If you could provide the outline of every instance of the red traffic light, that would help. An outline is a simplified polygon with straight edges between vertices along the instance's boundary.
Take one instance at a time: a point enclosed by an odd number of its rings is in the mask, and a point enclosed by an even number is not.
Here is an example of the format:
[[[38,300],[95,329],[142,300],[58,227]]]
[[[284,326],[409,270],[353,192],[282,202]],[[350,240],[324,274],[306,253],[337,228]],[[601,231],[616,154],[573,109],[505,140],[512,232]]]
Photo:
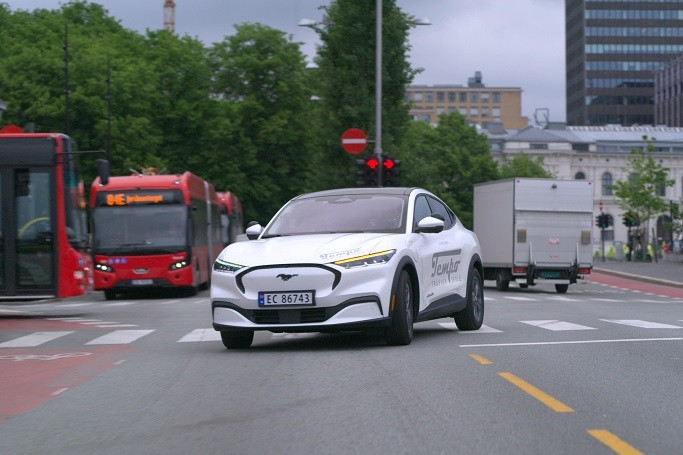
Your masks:
[[[369,167],[370,169],[375,170],[378,166],[379,163],[377,159],[373,157],[366,160],[365,165]]]
[[[383,165],[387,170],[391,170],[395,165],[395,163],[393,159],[389,158],[385,158],[383,161]]]

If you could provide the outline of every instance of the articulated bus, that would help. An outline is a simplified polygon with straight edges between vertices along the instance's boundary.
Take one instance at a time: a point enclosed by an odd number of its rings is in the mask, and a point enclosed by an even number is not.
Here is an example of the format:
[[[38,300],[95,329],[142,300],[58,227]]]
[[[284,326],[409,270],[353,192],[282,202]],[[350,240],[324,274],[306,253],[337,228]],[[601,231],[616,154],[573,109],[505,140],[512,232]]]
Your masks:
[[[244,232],[243,223],[243,212],[241,202],[234,193],[229,191],[217,193],[221,206],[221,240],[224,246],[235,242],[238,235]]]
[[[148,288],[165,288],[174,287],[185,288],[194,294],[198,288],[208,284],[214,260],[223,248],[220,236],[220,202],[212,185],[189,172],[175,175],[140,175],[110,177],[106,174],[96,178],[93,183],[90,195],[94,266],[94,289],[104,291],[106,299],[112,299],[129,291]]]
[[[0,299],[8,300],[33,299],[77,296],[89,292],[92,288],[92,264],[87,248],[86,215],[83,183],[76,173],[76,147],[72,139],[65,135],[56,133],[22,133],[19,127],[5,127],[0,132]]]

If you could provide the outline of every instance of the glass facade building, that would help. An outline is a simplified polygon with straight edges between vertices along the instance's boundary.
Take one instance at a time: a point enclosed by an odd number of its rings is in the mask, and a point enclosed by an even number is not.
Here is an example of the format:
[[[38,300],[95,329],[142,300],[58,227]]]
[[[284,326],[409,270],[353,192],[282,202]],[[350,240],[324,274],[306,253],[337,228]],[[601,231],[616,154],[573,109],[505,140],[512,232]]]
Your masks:
[[[566,14],[566,83],[567,121],[568,125],[643,124],[655,124],[654,89],[654,75],[665,63],[683,52],[683,0],[565,0]]]

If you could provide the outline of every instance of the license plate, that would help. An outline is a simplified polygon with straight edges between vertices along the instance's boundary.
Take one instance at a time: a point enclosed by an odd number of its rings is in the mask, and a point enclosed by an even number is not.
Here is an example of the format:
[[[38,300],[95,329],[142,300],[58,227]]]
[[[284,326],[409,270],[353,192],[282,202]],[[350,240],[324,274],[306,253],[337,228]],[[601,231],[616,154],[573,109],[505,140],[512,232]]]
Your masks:
[[[296,305],[315,305],[314,298],[314,291],[284,291],[280,292],[259,292],[258,297],[258,303],[260,307],[269,306]]]
[[[151,279],[136,279],[138,280],[133,280],[131,281],[132,285],[151,285],[153,284],[153,280]]]
[[[560,274],[561,275],[559,271],[542,271],[541,273],[540,271],[540,276],[544,278],[560,278]]]

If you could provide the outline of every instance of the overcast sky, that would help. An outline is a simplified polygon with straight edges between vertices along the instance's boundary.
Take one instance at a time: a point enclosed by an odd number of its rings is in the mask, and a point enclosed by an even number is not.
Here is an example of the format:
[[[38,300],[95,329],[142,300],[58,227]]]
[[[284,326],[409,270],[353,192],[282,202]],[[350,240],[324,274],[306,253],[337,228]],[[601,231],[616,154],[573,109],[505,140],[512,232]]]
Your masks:
[[[552,121],[565,121],[565,102],[564,0],[397,0],[402,10],[416,17],[429,19],[433,25],[416,27],[410,37],[412,66],[425,69],[414,79],[415,84],[465,84],[475,71],[482,71],[484,83],[490,87],[518,87],[522,89],[523,114],[532,122],[536,108],[548,108]],[[176,33],[189,35],[211,44],[234,32],[234,25],[244,22],[258,22],[290,33],[295,41],[303,43],[302,49],[310,62],[315,55],[316,35],[311,29],[296,26],[301,18],[319,19],[323,16],[318,6],[328,4],[330,0],[176,0]],[[163,0],[95,0],[125,27],[144,33],[146,29],[163,28]],[[0,0],[13,10],[56,9],[66,1],[60,0]]]

